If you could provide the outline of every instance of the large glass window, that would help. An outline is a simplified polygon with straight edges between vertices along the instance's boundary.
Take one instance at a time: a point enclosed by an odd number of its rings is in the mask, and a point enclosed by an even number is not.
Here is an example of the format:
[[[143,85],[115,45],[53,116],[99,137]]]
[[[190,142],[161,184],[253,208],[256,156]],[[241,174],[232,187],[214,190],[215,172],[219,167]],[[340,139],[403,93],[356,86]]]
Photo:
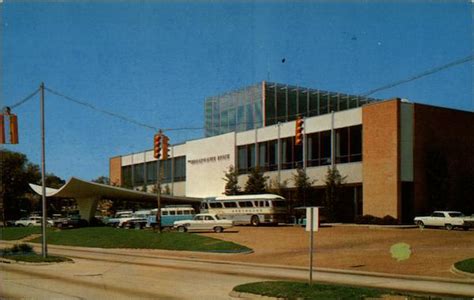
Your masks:
[[[276,111],[275,100],[276,102],[275,95],[275,87],[273,86],[266,85],[265,88],[265,111],[266,125],[272,125],[276,123]]]
[[[247,171],[247,146],[245,145],[243,146],[238,146],[238,151],[237,149],[238,157],[238,173],[246,173]]]
[[[297,116],[297,104],[298,106],[297,99],[297,90],[293,88],[289,88],[288,91],[288,108],[287,115],[288,113],[287,119],[288,121],[293,120],[295,120]]]
[[[147,162],[146,164],[147,182],[148,184],[155,183],[156,181],[157,176],[157,172],[156,165],[157,165],[156,161],[152,161],[154,162]]]
[[[320,160],[321,158],[320,164],[323,165],[327,165],[331,163],[331,132],[329,131],[325,131],[320,133]]]
[[[186,179],[186,157],[184,156],[180,156],[182,157],[176,157],[174,160],[174,181],[185,181]]]
[[[311,92],[309,96],[309,116],[315,116],[319,115],[319,105],[318,92]]]
[[[320,98],[319,105],[320,105],[319,112],[320,116],[322,114],[326,114],[330,112],[329,107],[329,95],[326,91],[326,93],[320,93],[320,95],[319,100]]]
[[[133,186],[132,179],[132,167],[130,166],[123,166],[122,169],[122,186],[125,187],[131,187]]]
[[[281,143],[282,165],[282,169],[292,169],[294,164],[293,155],[293,147],[292,138],[283,138],[285,139],[281,139]]]
[[[353,126],[349,128],[350,138],[349,146],[350,152],[350,160],[351,162],[360,161],[362,160],[362,125],[356,125],[358,126]]]
[[[308,106],[308,92],[303,90],[300,90],[298,94],[298,114],[301,116],[307,116]]]
[[[286,121],[287,111],[286,102],[287,104],[286,97],[286,87],[282,88],[278,88],[277,95],[277,122],[284,122]]]
[[[336,139],[336,162],[339,163],[345,163],[349,161],[349,130],[346,126],[346,128],[340,128],[335,131]]]
[[[144,182],[144,165],[143,163],[141,164],[136,164],[132,167],[134,167],[133,175],[134,173],[134,185],[142,185]]]

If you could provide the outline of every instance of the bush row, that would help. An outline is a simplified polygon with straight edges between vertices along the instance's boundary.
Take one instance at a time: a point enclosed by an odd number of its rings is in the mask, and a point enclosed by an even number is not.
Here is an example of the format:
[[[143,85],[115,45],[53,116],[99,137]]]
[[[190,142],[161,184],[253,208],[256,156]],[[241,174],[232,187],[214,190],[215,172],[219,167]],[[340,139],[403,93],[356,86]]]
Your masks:
[[[357,224],[366,224],[387,225],[397,225],[399,221],[391,216],[387,215],[382,218],[370,215],[362,215],[364,216],[360,216],[356,217],[355,222]]]

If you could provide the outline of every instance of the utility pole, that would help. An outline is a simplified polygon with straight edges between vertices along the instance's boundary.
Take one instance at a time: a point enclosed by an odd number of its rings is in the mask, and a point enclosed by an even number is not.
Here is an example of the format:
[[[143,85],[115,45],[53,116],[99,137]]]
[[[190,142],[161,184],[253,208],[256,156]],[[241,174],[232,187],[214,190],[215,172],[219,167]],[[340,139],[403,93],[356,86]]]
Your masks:
[[[41,164],[42,186],[42,257],[45,258],[47,257],[47,252],[46,231],[47,219],[46,202],[46,198],[45,175],[45,124],[44,101],[44,85],[43,81],[40,85],[40,89],[41,93],[40,98],[41,123],[41,141],[42,151],[41,158],[42,162]]]
[[[156,222],[158,229],[160,233],[162,232],[161,221],[161,189],[160,182],[161,172],[160,168],[161,166],[160,161],[162,157],[162,145],[164,140],[164,136],[161,129],[160,129],[156,135],[155,133],[154,140],[154,158],[157,159],[157,176],[156,183],[157,203],[157,207]]]

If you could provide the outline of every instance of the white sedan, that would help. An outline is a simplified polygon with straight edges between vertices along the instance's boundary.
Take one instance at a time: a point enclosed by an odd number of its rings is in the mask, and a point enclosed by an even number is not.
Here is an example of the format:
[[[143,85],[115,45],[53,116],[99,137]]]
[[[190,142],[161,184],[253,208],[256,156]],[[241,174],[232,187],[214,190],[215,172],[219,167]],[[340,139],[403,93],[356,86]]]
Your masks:
[[[229,220],[225,220],[220,218],[214,214],[198,214],[191,220],[187,220],[175,221],[173,227],[180,232],[193,231],[207,231],[212,230],[219,233],[226,229],[233,227],[233,221]]]

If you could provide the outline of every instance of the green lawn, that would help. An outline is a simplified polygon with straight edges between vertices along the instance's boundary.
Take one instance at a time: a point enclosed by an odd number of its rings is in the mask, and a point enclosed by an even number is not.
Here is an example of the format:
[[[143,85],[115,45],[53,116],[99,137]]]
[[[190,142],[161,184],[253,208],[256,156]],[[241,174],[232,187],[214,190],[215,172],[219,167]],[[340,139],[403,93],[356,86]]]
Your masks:
[[[455,265],[456,268],[461,271],[470,273],[474,273],[474,258],[470,258],[462,261],[456,262]]]
[[[32,234],[40,234],[41,232],[41,227],[1,227],[0,230],[0,239],[3,240],[16,240],[21,239],[28,236]]]
[[[189,233],[166,232],[160,233],[154,232],[150,230],[134,230],[120,229],[109,227],[85,227],[84,228],[56,231],[50,231],[47,235],[47,242],[50,244],[74,246],[109,248],[133,248],[154,249],[177,250],[195,251],[212,252],[228,252],[233,253],[246,252],[252,250],[244,246],[233,243]],[[40,237],[30,242],[40,242]]]
[[[238,292],[242,292],[273,297],[279,297],[289,299],[336,299],[341,300],[345,299],[349,300],[356,299],[376,299],[384,295],[403,295],[405,299],[442,299],[428,296],[413,295],[405,294],[387,290],[373,288],[353,287],[349,286],[324,284],[314,283],[311,287],[308,283],[298,282],[277,281],[273,282],[260,282],[244,284],[234,287],[234,291]]]

